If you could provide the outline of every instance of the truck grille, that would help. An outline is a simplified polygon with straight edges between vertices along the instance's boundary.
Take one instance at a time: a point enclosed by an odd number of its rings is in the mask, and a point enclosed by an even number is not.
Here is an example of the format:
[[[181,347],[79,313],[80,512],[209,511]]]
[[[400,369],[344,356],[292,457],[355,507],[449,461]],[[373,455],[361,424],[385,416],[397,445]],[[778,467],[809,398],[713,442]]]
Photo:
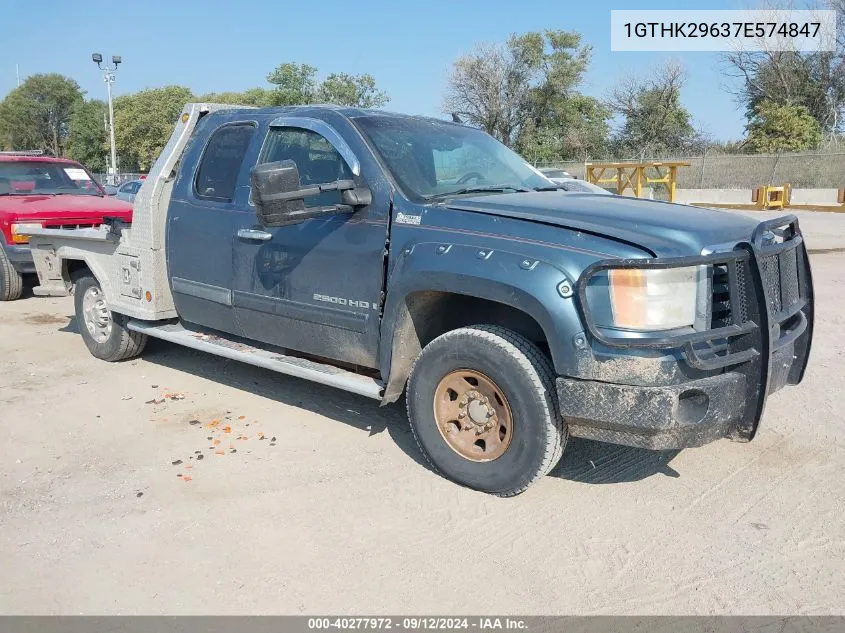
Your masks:
[[[767,303],[774,322],[779,323],[794,315],[797,306],[803,301],[799,284],[799,248],[781,248],[780,252],[766,253],[765,247],[773,248],[782,243],[773,240],[761,250],[755,250],[758,256],[713,264],[711,315],[711,329],[744,324],[751,320],[757,320],[750,313],[757,314],[758,308],[749,308],[749,301],[760,308]],[[764,297],[757,297],[751,279],[751,266],[758,266]]]
[[[92,228],[98,225],[91,223],[80,223],[64,224],[45,222],[44,225],[45,228],[55,229],[70,230],[85,228]]]
[[[775,314],[791,308],[800,301],[799,285],[798,280],[797,249],[790,249],[781,253],[763,257],[760,262],[760,272],[765,289],[765,293],[771,309]]]
[[[712,288],[713,286],[711,317],[711,328],[718,328],[727,326],[733,324],[733,317],[731,308],[728,264],[716,264],[713,269]]]
[[[712,283],[711,324],[712,329],[734,325],[740,325],[748,321],[746,281],[746,262],[739,260],[733,262],[714,265]],[[730,281],[731,270],[735,276],[736,306],[731,300]]]

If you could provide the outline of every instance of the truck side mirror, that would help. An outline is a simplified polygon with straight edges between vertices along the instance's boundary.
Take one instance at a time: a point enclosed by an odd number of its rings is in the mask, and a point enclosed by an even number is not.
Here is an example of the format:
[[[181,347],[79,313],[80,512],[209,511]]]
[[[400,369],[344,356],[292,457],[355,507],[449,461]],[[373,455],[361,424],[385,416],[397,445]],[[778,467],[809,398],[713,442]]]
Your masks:
[[[289,225],[306,220],[355,210],[369,205],[372,201],[371,191],[366,187],[356,187],[354,180],[341,180],[302,188],[297,165],[292,159],[257,165],[252,169],[250,176],[253,200],[260,223],[268,227]],[[326,191],[338,191],[340,195],[340,204],[318,207],[305,207],[304,198],[318,195]]]
[[[250,177],[253,198],[259,218],[263,224],[270,226],[286,224],[286,216],[296,212],[302,212],[305,208],[304,199],[308,192],[302,191],[298,169],[296,163],[291,160],[284,160],[257,165],[252,169]]]
[[[341,191],[341,203],[345,205],[355,208],[355,209],[368,206],[372,203],[372,195],[370,189],[366,187],[357,187]]]

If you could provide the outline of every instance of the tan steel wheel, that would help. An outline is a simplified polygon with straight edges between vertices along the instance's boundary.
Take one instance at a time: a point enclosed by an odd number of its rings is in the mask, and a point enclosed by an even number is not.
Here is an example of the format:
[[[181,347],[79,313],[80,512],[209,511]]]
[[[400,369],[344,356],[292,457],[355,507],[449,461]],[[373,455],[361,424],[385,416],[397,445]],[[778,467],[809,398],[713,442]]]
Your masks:
[[[495,460],[504,454],[510,444],[513,433],[513,417],[504,393],[495,382],[483,374],[474,370],[459,370],[450,373],[441,379],[435,391],[434,404],[434,416],[440,433],[451,449],[466,459],[477,462],[485,462]]]

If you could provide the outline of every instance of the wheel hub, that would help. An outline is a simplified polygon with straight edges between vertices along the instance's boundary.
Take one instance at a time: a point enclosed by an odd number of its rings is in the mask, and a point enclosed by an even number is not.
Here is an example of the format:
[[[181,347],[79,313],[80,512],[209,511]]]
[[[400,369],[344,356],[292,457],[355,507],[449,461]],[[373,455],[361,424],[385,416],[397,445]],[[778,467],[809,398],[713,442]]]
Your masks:
[[[472,461],[491,461],[501,456],[509,446],[513,430],[512,414],[503,392],[493,380],[474,370],[458,370],[442,378],[435,392],[434,412],[439,431],[448,445],[460,455]]]
[[[472,399],[467,408],[469,416],[473,423],[479,426],[488,426],[488,419],[494,415],[492,408],[488,407],[482,400],[476,399]]]
[[[82,314],[86,328],[95,341],[100,342],[107,340],[111,333],[112,323],[112,318],[111,313],[107,306],[102,292],[98,287],[92,286],[86,290],[83,296]]]

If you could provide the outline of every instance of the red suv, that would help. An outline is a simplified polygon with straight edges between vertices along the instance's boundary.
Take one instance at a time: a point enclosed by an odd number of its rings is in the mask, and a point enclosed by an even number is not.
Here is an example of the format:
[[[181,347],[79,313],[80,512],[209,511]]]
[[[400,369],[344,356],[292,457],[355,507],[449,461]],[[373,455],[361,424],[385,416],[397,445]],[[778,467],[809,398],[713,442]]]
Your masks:
[[[31,152],[0,152],[0,302],[20,298],[23,285],[23,275],[36,273],[28,245],[28,237],[21,233],[35,225],[54,228],[96,227],[103,222],[104,217],[115,217],[131,223],[132,208],[129,203],[107,196],[102,188],[82,165],[74,161],[37,155]]]

